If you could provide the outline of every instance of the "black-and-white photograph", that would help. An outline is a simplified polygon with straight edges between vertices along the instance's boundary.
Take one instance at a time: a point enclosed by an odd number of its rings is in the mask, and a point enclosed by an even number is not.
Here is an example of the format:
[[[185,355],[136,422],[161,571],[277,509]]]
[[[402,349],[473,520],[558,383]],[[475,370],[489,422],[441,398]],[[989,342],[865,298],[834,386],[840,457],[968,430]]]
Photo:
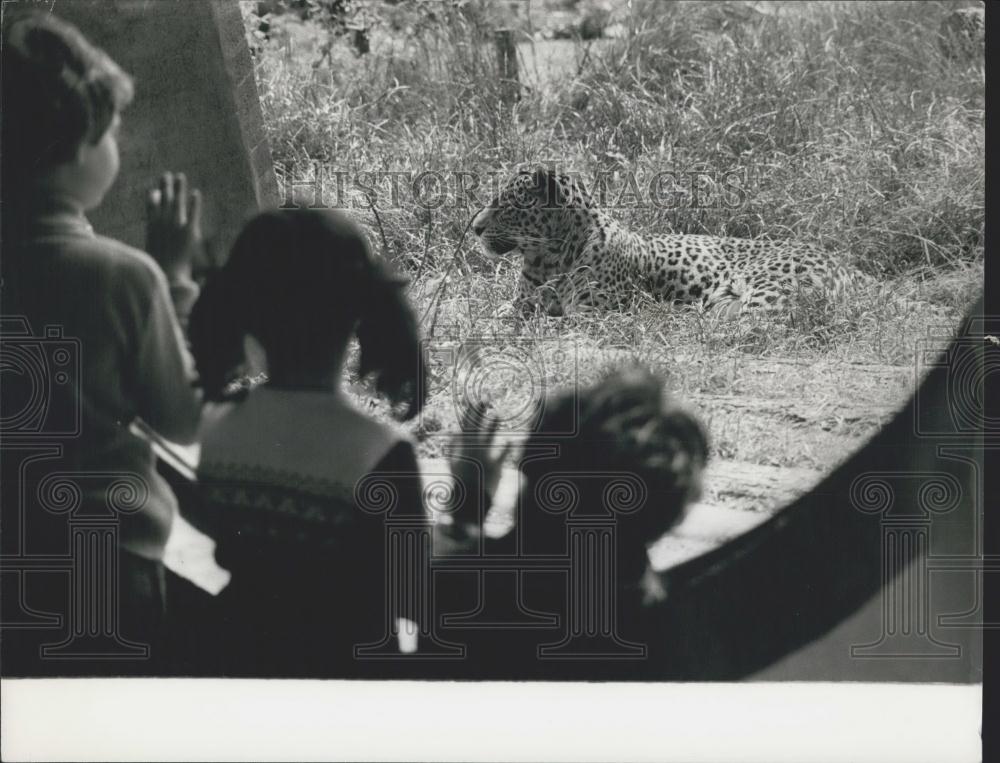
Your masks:
[[[1000,423],[986,412],[986,383],[1000,367],[1000,318],[985,307],[986,4],[974,1],[560,0],[2,0],[0,289],[0,673],[4,690],[4,760],[90,759],[86,743],[29,707],[52,708],[35,690],[126,692],[174,685],[301,702],[314,690],[359,708],[371,697],[445,697],[488,728],[541,728],[527,698],[551,691],[587,706],[620,699],[702,717],[702,687],[723,704],[757,690],[816,719],[824,697],[888,712],[864,732],[899,745],[885,750],[830,721],[805,749],[826,759],[982,760],[983,633],[1000,627],[985,603],[1000,566],[985,527],[986,452],[1000,443]],[[618,759],[779,760],[719,741],[747,725],[719,716],[680,750],[662,736],[641,743],[618,722]],[[145,746],[106,754],[163,759],[214,750],[225,759],[348,759],[348,747],[284,748],[168,747],[187,738],[178,720]],[[548,729],[559,760],[605,755],[578,713],[579,736]],[[474,733],[464,743],[471,759],[548,759],[546,748],[478,747]],[[426,741],[400,748],[415,759],[457,759]],[[406,743],[386,719],[380,744]],[[399,756],[369,748],[365,760]]]

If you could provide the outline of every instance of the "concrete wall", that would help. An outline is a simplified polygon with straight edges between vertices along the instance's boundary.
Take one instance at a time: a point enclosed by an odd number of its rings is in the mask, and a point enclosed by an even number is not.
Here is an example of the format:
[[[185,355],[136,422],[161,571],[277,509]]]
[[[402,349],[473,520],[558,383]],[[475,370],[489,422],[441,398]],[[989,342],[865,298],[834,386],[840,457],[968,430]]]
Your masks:
[[[100,209],[89,215],[97,231],[144,248],[144,191],[166,170],[186,172],[193,186],[203,189],[205,204],[205,233],[211,244],[226,249],[243,221],[261,207],[277,205],[277,188],[270,151],[265,138],[258,96],[238,3],[228,0],[56,0],[48,4],[54,13],[79,27],[90,40],[105,49],[135,80],[136,98],[123,115],[121,138],[122,173]]]

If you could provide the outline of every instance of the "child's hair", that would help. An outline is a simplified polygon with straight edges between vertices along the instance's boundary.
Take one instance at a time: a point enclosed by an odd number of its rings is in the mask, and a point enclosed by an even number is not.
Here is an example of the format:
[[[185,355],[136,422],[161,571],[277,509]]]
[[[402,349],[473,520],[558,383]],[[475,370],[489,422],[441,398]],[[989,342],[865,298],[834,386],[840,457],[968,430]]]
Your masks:
[[[536,489],[547,474],[578,475],[587,480],[602,474],[630,474],[640,479],[647,495],[646,505],[634,515],[617,518],[619,529],[645,543],[650,543],[664,534],[683,516],[685,506],[700,493],[701,472],[708,459],[708,439],[703,427],[695,417],[677,404],[664,392],[662,379],[643,368],[629,368],[611,373],[590,388],[559,392],[546,400],[533,433],[527,440],[526,449],[555,449],[558,457],[527,460],[522,467],[529,489],[529,499],[537,502]],[[582,480],[576,491],[582,501],[604,501],[605,497],[601,486]],[[574,432],[572,436],[557,433]]]
[[[373,257],[363,231],[345,215],[332,210],[280,209],[257,214],[242,230],[224,267],[210,276],[190,316],[189,337],[207,399],[224,399],[245,365],[243,339],[251,334],[265,349],[269,368],[326,374],[344,354],[352,335],[357,334],[360,346],[359,376],[374,375],[377,389],[388,396],[393,403],[406,405],[402,418],[410,418],[421,410],[426,392],[424,363],[416,319],[402,289],[406,282]]]
[[[88,42],[75,27],[50,14],[34,13],[14,14],[4,25],[2,40],[2,148],[3,179],[8,199],[23,190],[12,186],[32,177],[36,173],[72,159],[81,145],[98,143],[117,113],[131,101],[133,94],[132,80],[105,52]]]

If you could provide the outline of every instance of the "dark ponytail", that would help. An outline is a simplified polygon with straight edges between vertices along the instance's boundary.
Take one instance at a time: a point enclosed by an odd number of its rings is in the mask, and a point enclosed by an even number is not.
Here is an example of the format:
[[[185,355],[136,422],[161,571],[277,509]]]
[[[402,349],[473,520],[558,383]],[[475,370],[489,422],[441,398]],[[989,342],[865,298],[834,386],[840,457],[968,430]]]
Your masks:
[[[370,299],[364,310],[357,332],[361,353],[359,368],[359,377],[373,376],[377,390],[388,397],[393,403],[405,405],[401,418],[408,419],[418,415],[426,401],[426,364],[420,340],[417,319],[403,291],[405,281],[394,276],[383,267],[375,266],[373,270]]]
[[[247,222],[235,240],[228,258],[223,266],[210,272],[189,317],[188,336],[204,396],[209,402],[237,399],[245,395],[246,358],[244,351],[244,340],[247,334],[260,334],[260,305],[264,306],[269,324],[281,324],[283,309],[270,295],[287,291],[276,277],[285,249],[298,243],[290,235],[292,228],[284,216],[271,212],[257,215]]]
[[[188,336],[205,399],[211,401],[221,401],[239,396],[239,390],[232,390],[233,383],[239,380],[246,364],[243,341],[247,332],[244,313],[239,295],[223,269],[209,275],[189,317]]]
[[[222,400],[244,371],[243,337],[251,334],[264,346],[269,367],[323,373],[343,352],[356,329],[361,349],[359,376],[373,378],[377,390],[402,409],[400,418],[409,419],[421,411],[426,395],[425,367],[416,319],[403,290],[406,281],[374,259],[362,230],[346,215],[331,210],[291,209],[267,211],[250,220],[241,232],[224,267],[209,279],[190,317],[189,335],[206,399]]]

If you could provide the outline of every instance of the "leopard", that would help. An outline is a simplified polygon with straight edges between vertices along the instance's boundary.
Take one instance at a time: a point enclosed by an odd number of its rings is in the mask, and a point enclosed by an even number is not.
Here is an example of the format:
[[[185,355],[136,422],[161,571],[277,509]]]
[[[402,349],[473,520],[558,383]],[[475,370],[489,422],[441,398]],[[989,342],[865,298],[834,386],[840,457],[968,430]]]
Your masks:
[[[965,61],[982,60],[985,41],[985,6],[973,6],[954,10],[943,17],[939,25],[938,40],[940,50],[946,58],[961,62]]]
[[[781,310],[795,293],[818,292],[843,296],[854,285],[871,279],[853,267],[843,263],[815,244],[799,241],[710,236],[698,234],[645,235],[632,231],[595,204],[583,183],[576,176],[543,166],[526,168],[514,173],[488,205],[480,209],[470,224],[488,258],[523,257],[514,309],[525,315],[541,310],[551,316],[560,316],[576,310],[624,310],[640,293],[672,304],[691,305],[731,317],[758,309],[766,311]]]

